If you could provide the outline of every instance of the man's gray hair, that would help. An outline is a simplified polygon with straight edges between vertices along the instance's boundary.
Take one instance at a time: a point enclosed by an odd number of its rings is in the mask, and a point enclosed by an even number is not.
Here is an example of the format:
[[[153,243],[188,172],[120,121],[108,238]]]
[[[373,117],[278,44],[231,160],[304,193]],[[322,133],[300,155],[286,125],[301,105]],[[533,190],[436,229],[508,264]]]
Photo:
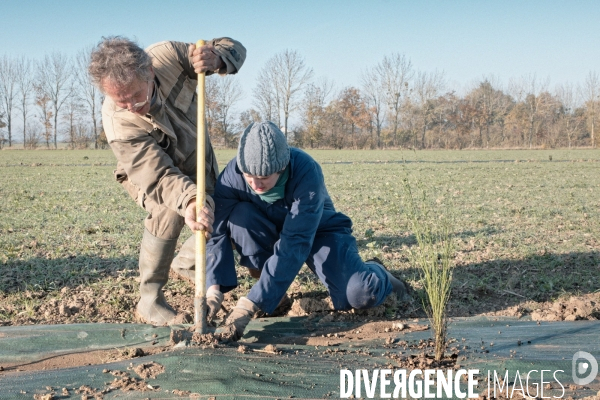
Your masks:
[[[107,80],[118,86],[126,86],[132,83],[136,77],[144,82],[152,79],[152,74],[151,70],[152,62],[148,54],[134,42],[122,36],[112,36],[108,37],[104,37],[93,50],[90,57],[90,63],[88,67],[88,72],[94,84],[103,91],[102,85]]]

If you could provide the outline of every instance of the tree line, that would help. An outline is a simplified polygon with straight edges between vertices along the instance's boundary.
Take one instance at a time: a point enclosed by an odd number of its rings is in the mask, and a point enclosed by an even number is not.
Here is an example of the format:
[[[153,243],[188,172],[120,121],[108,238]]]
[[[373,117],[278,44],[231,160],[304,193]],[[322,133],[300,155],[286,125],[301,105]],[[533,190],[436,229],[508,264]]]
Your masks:
[[[600,79],[596,71],[590,71],[582,83],[557,85],[551,89],[549,82],[532,74],[511,80],[505,85],[494,77],[484,77],[461,94],[449,87],[444,72],[417,71],[405,55],[394,53],[360,73],[360,85],[340,87],[327,78],[315,79],[313,71],[298,51],[286,50],[271,57],[260,71],[251,93],[252,107],[241,111],[237,107],[245,95],[236,76],[208,76],[206,86],[207,124],[213,143],[219,147],[236,147],[240,131],[252,121],[270,120],[278,124],[293,145],[306,148],[412,148],[416,149],[511,148],[547,148],[581,146],[596,146],[595,120],[600,109]],[[103,148],[107,145],[101,124],[100,112],[103,94],[92,85],[87,70],[91,46],[71,57],[59,52],[49,54],[40,60],[6,56],[0,57],[0,148],[20,141],[25,148],[47,147],[57,149],[59,140],[66,142],[69,148]]]
[[[12,57],[5,55],[0,58],[0,149],[5,145],[12,146],[18,138],[25,148],[36,148],[42,144],[49,148],[58,148],[59,137],[67,142],[70,148],[84,148],[90,146],[97,148],[101,145],[99,137],[101,130],[99,113],[102,99],[101,94],[92,84],[87,72],[87,68],[91,47],[80,51],[72,58],[58,51],[44,56],[41,60],[35,60],[24,57]]]

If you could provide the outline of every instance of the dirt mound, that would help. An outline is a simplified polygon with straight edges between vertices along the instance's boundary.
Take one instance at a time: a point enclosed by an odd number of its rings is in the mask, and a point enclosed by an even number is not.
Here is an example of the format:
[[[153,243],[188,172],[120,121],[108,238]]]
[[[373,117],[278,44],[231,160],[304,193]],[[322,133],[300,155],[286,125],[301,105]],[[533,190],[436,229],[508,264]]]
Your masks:
[[[572,297],[565,300],[560,299],[552,303],[545,303],[539,308],[532,311],[531,316],[532,320],[539,321],[565,321],[588,320],[595,320],[600,319],[600,295],[596,294],[589,294],[591,295]]]
[[[206,346],[210,346],[215,347],[219,343],[217,339],[213,333],[199,334],[201,333],[194,333],[192,336],[192,343],[194,344]]]
[[[110,390],[106,389],[102,390],[98,390],[86,385],[84,385],[79,388],[74,390],[75,394],[80,394],[82,400],[93,399],[103,399],[103,395],[107,393]]]
[[[309,297],[301,297],[294,300],[287,316],[291,317],[296,316],[309,316],[321,313],[335,311],[330,297],[323,298]],[[388,310],[394,312],[407,305],[407,304],[398,301],[394,293],[388,296],[382,304],[376,307],[363,310],[353,309],[347,312],[338,312],[339,316],[335,319],[338,320],[343,319],[342,315],[356,315],[366,317],[384,317]]]
[[[155,379],[157,375],[161,374],[161,373],[165,372],[165,368],[161,365],[154,362],[144,363],[137,366],[133,368],[134,372],[143,379]]]
[[[148,384],[144,379],[154,378],[159,374],[165,371],[164,366],[153,362],[142,364],[135,367],[128,367],[142,377],[142,379],[131,377],[128,372],[117,370],[112,371],[106,369],[102,371],[105,373],[109,373],[115,377],[113,381],[108,384],[111,391],[119,389],[122,391],[157,391],[159,387]]]
[[[141,392],[150,391],[156,391],[160,389],[158,387],[147,384],[146,381],[134,377],[128,376],[119,378],[115,378],[109,385],[111,389],[119,389],[122,391],[143,391]]]
[[[529,315],[535,321],[565,321],[588,320],[596,320],[600,319],[600,293],[592,293],[588,294],[561,298],[553,301],[542,302],[530,301],[525,301],[519,304],[501,309],[493,312],[481,313],[471,312],[470,315],[496,316],[504,316],[520,318]]]
[[[322,299],[307,297],[305,298],[301,298],[294,300],[291,308],[289,312],[288,311],[288,316],[305,316],[317,312],[322,312],[335,310],[330,298]]]

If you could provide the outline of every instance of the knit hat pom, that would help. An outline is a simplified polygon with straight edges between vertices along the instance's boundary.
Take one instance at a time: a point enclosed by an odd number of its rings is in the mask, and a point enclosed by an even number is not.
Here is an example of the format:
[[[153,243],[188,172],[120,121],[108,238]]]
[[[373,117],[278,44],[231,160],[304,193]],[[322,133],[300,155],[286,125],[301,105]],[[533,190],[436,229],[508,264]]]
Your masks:
[[[268,176],[281,171],[286,167],[290,159],[290,153],[286,138],[279,128],[273,122],[267,121],[266,122],[252,123],[245,129],[240,138],[237,156],[237,164],[239,169],[244,173],[256,176]]]

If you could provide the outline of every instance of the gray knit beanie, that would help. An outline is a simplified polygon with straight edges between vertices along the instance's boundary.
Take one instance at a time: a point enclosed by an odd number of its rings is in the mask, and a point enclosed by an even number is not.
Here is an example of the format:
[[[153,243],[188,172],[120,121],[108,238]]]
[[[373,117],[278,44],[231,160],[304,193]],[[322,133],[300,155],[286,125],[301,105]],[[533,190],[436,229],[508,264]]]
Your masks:
[[[273,122],[267,121],[259,123],[252,123],[245,129],[240,138],[237,156],[237,164],[240,170],[244,173],[256,176],[268,176],[281,171],[286,167],[290,159],[290,152],[286,138],[279,128]]]

